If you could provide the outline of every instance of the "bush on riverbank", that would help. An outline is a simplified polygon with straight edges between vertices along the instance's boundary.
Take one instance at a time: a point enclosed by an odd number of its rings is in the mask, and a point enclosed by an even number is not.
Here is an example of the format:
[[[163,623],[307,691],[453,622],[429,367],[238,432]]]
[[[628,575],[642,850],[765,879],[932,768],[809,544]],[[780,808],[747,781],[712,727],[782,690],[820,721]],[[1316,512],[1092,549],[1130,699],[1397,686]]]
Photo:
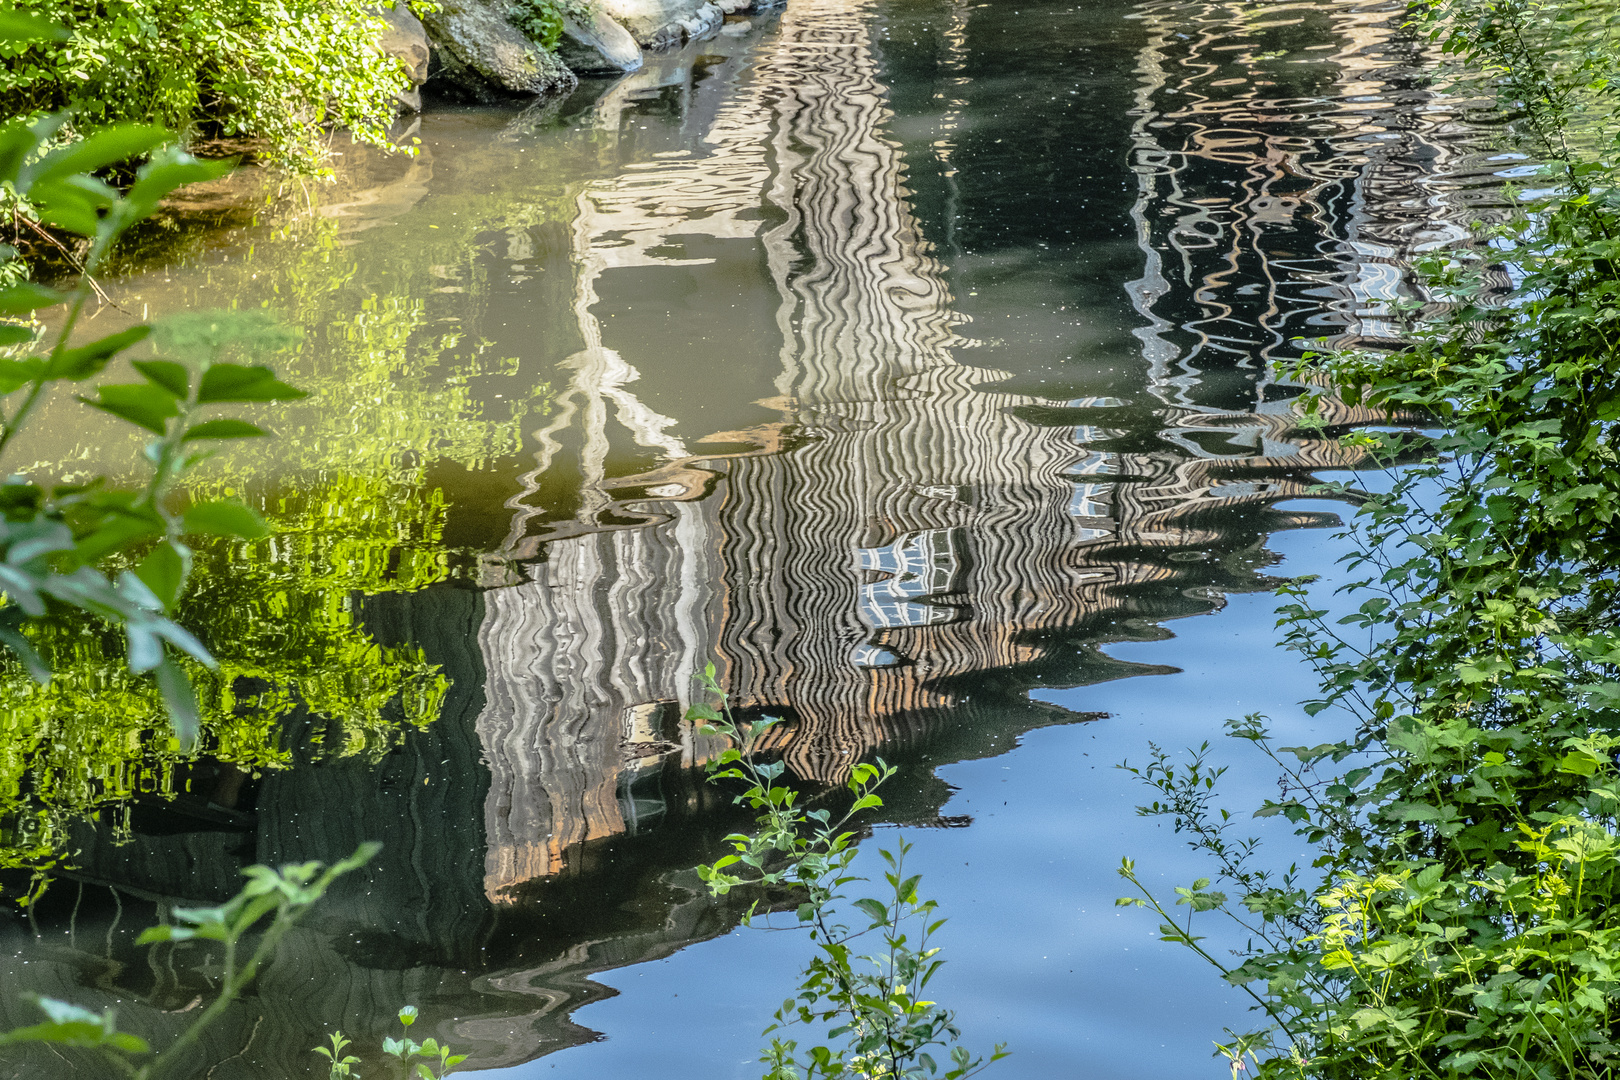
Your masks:
[[[411,87],[400,61],[383,54],[378,44],[384,25],[361,0],[14,0],[10,7],[44,16],[64,26],[69,36],[64,41],[0,42],[0,113],[12,118],[69,109],[80,133],[130,121],[161,124],[188,139],[215,137],[263,142],[271,159],[306,171],[324,163],[329,129],[345,127],[361,142],[382,144],[395,109],[395,96]]]
[[[1253,928],[1251,946],[1231,965],[1204,951],[1188,923],[1166,921],[1164,939],[1192,946],[1260,999],[1275,1027],[1228,1043],[1235,1071],[1246,1056],[1267,1076],[1380,1077],[1612,1077],[1620,1066],[1615,1024],[1620,988],[1620,416],[1620,184],[1612,137],[1619,12],[1613,3],[1451,0],[1422,7],[1420,22],[1497,95],[1515,130],[1548,166],[1550,186],[1470,251],[1447,253],[1422,268],[1446,311],[1415,323],[1409,346],[1393,354],[1357,353],[1309,360],[1302,374],[1398,414],[1433,416],[1443,432],[1360,436],[1390,467],[1387,494],[1334,485],[1364,501],[1352,529],[1355,613],[1336,623],[1297,586],[1283,612],[1287,643],[1318,667],[1325,693],[1307,712],[1336,708],[1356,718],[1352,735],[1315,747],[1274,747],[1257,717],[1233,724],[1233,735],[1255,741],[1284,767],[1284,790],[1258,813],[1285,815],[1318,853],[1319,887],[1260,870],[1208,792],[1213,773],[1201,756],[1189,767],[1160,756],[1141,773],[1164,797],[1143,812],[1166,814],[1217,862],[1230,897],[1203,881],[1180,892],[1179,905],[1226,912]],[[1510,297],[1487,293],[1485,269],[1507,270],[1516,283]]]

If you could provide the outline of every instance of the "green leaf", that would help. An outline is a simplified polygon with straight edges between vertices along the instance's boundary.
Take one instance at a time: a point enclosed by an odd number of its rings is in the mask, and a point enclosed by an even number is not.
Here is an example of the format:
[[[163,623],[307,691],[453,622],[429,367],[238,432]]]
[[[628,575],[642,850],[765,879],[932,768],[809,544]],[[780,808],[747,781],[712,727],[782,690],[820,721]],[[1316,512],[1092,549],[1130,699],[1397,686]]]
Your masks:
[[[177,188],[190,184],[212,180],[229,173],[235,166],[234,161],[201,161],[175,147],[169,147],[154,155],[152,160],[138,171],[135,183],[125,195],[135,217],[145,217],[153,211],[161,200]]]
[[[34,283],[24,281],[0,290],[0,315],[13,316],[61,303],[67,299],[67,295]]]
[[[76,174],[87,174],[147,153],[172,140],[173,136],[167,129],[155,125],[121,124],[90,135],[84,139],[52,151],[37,163],[24,169],[23,184],[31,184]]]
[[[873,921],[874,925],[888,923],[888,912],[886,907],[878,900],[871,898],[864,898],[854,902],[854,906],[868,915]]]
[[[217,419],[199,423],[188,428],[183,436],[183,440],[243,438],[267,436],[269,433],[253,424],[234,419]]]
[[[1581,776],[1593,776],[1603,761],[1582,750],[1573,750],[1563,756],[1559,761],[1557,767],[1559,772]]]
[[[136,1036],[116,1031],[115,1012],[110,1009],[100,1015],[69,1003],[41,996],[28,995],[49,1017],[45,1022],[12,1030],[0,1035],[0,1045],[27,1042],[41,1042],[84,1047],[108,1047],[127,1053],[146,1053],[151,1049],[145,1041]]]
[[[225,402],[250,402],[300,399],[308,395],[304,392],[279,381],[270,368],[258,365],[248,366],[229,363],[215,363],[208,368],[202,379],[197,398],[199,403]]]
[[[242,504],[222,501],[212,501],[193,505],[184,514],[182,527],[184,532],[235,536],[245,539],[258,539],[269,535],[269,530],[261,517],[252,509]]]
[[[166,657],[152,671],[166,706],[177,737],[184,748],[190,749],[195,743],[200,724],[200,715],[196,694],[184,672],[173,659]]]
[[[146,378],[169,392],[177,398],[184,399],[189,394],[190,384],[190,372],[184,365],[173,361],[154,360],[132,361],[132,366]],[[150,326],[146,328],[150,333]]]
[[[161,436],[166,434],[167,420],[179,414],[175,396],[160,387],[152,384],[116,384],[99,388],[99,401],[80,396],[80,401],[124,419]]]
[[[167,610],[172,609],[179,598],[188,574],[188,552],[180,550],[172,541],[165,540],[154,547],[134,571],[137,577],[148,586]]]
[[[81,380],[99,373],[116,354],[146,338],[151,332],[151,326],[140,325],[102,338],[83,346],[64,350],[48,359],[45,373],[47,377]]]
[[[117,191],[101,180],[86,175],[74,175],[37,183],[27,194],[41,221],[89,237],[96,236],[101,226],[101,211],[117,202]]]
[[[0,641],[15,654],[33,679],[41,686],[48,685],[53,677],[50,667],[16,626],[0,624]]]
[[[36,359],[27,360],[0,360],[0,397],[9,394],[34,381],[43,371],[43,361]]]
[[[93,563],[116,551],[122,550],[142,541],[163,535],[165,528],[162,518],[151,512],[132,511],[111,513],[92,530],[80,536],[74,544],[79,560],[85,563]]]
[[[0,346],[8,346],[31,343],[35,337],[35,330],[30,326],[11,324],[0,324]]]
[[[37,41],[57,41],[66,40],[71,36],[66,29],[50,20],[10,10],[2,10],[0,14],[0,41],[28,42]]]

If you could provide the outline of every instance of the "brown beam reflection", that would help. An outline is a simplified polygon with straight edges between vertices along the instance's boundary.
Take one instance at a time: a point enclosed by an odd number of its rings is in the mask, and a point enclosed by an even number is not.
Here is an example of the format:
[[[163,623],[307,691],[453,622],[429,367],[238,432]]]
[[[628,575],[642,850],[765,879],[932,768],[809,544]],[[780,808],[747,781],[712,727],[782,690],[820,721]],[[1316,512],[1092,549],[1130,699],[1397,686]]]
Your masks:
[[[691,700],[693,674],[712,658],[740,708],[790,716],[775,745],[798,777],[833,784],[873,748],[918,737],[923,720],[960,708],[973,678],[1039,664],[1053,631],[1132,611],[1132,590],[1179,574],[1167,554],[1220,540],[1225,515],[1304,494],[1313,468],[1354,466],[1357,456],[1328,439],[1301,436],[1286,409],[1226,412],[1169,403],[1161,382],[1136,401],[1059,401],[992,388],[1009,374],[958,361],[959,325],[943,270],[912,214],[863,0],[799,0],[755,57],[747,81],[713,121],[709,155],[661,161],[592,188],[580,198],[578,318],[599,366],[576,365],[578,401],[609,399],[600,372],[616,365],[612,393],[624,395],[629,367],[590,312],[602,276],[614,269],[667,264],[674,234],[757,238],[780,299],[779,423],[724,439],[754,441],[759,451],[709,458],[670,446],[656,470],[612,481],[591,473],[595,495],[576,521],[531,534],[519,513],[506,557],[529,564],[530,581],[490,591],[479,642],[488,676],[478,730],[488,764],[486,895],[509,901],[522,883],[562,872],[582,845],[641,827],[659,808],[638,805],[637,776],[666,762],[695,766],[715,749],[679,719]],[[635,437],[645,447],[673,439],[662,422]],[[1339,408],[1334,424],[1367,423],[1371,414]],[[643,527],[601,527],[602,520],[651,519]],[[762,195],[776,222],[762,227],[757,211]]]

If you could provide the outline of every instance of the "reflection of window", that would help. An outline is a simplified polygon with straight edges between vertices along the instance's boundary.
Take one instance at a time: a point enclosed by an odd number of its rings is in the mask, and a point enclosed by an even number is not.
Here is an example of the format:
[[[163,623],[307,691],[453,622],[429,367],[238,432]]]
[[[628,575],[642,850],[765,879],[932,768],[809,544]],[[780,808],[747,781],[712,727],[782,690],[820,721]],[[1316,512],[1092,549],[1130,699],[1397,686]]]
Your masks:
[[[620,773],[617,794],[621,814],[627,834],[634,835],[640,830],[655,825],[667,811],[667,804],[662,791],[661,780],[664,758],[643,759],[643,764],[628,766]]]
[[[1069,515],[1076,517],[1108,517],[1111,511],[1105,497],[1111,485],[1104,483],[1076,483],[1069,507]]]
[[[1119,462],[1117,456],[1109,453],[1089,452],[1069,471],[1073,475],[1113,475],[1119,471]]]
[[[885,646],[864,642],[857,645],[851,652],[851,661],[856,667],[871,668],[880,668],[897,666],[903,662],[903,658]]]
[[[934,529],[908,534],[884,547],[856,549],[857,568],[887,575],[883,580],[859,587],[859,610],[862,621],[875,628],[928,625],[950,622],[960,616],[951,609],[917,601],[957,591],[962,562],[959,550],[958,530],[953,529]]]

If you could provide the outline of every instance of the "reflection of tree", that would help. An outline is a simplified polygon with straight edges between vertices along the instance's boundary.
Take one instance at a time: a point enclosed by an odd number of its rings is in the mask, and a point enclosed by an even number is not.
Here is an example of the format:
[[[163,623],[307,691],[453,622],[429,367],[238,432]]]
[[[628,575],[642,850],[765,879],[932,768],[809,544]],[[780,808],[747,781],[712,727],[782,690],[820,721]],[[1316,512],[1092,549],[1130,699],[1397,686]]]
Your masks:
[[[362,623],[356,597],[414,591],[449,579],[464,560],[444,540],[451,498],[427,479],[430,465],[445,462],[473,471],[517,449],[523,425],[546,408],[544,384],[505,395],[502,415],[491,416],[470,383],[512,373],[513,362],[481,356],[445,359],[460,338],[434,329],[410,279],[401,294],[363,295],[369,269],[330,217],[305,221],[302,243],[274,246],[238,273],[248,280],[262,273],[282,287],[282,316],[307,331],[297,352],[276,362],[311,398],[266,417],[279,438],[236,446],[198,473],[188,497],[242,496],[259,506],[275,532],[267,541],[201,544],[194,586],[179,615],[208,639],[221,665],[216,672],[193,669],[203,708],[204,751],[249,773],[284,768],[290,760],[282,723],[296,708],[309,711],[324,727],[310,740],[330,756],[378,756],[396,741],[401,728],[422,726],[437,718],[447,679],[414,645],[381,645]],[[84,626],[63,624],[36,632],[58,673],[50,687],[38,690],[7,655],[0,678],[0,866],[42,866],[61,854],[70,823],[104,808],[126,824],[132,798],[173,796],[190,783],[175,776],[175,765],[196,759],[173,744],[155,688],[123,671],[117,642]]]

